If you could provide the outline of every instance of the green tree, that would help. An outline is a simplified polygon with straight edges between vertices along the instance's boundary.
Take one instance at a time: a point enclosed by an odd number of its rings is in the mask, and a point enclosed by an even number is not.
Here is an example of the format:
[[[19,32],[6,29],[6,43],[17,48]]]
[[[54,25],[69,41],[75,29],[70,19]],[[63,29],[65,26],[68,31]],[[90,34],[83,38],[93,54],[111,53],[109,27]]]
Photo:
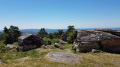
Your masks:
[[[53,34],[51,33],[49,33],[48,38],[53,39]]]
[[[58,31],[59,39],[64,32],[63,31],[63,30],[58,30]]]
[[[64,41],[67,41],[67,33],[66,32],[62,33],[62,34],[60,39]]]
[[[21,34],[21,32],[20,32],[18,27],[16,26],[12,26],[12,24],[8,30],[5,26],[4,31],[5,35],[6,34],[4,42],[6,44],[12,44],[13,42],[17,42],[18,38]]]
[[[4,30],[4,33],[8,33],[9,31],[9,30],[5,25],[3,32]]]
[[[0,41],[6,40],[5,39],[5,38],[7,34],[5,33],[1,33],[0,36]]]
[[[44,42],[44,45],[51,45],[52,43],[50,38],[45,37],[43,38]]]
[[[13,38],[13,42],[15,42],[19,39],[18,38],[21,34],[21,32],[20,32],[18,27],[14,26],[10,26],[9,30],[10,32],[11,37]]]
[[[59,36],[58,32],[54,32],[53,34],[53,38],[59,38]]]
[[[67,38],[67,42],[69,43],[73,43],[75,38],[75,32],[77,31],[74,31],[70,33],[69,34]]]
[[[69,33],[73,32],[74,30],[75,32],[75,27],[73,26],[68,26],[68,28],[66,32],[69,36]]]
[[[47,37],[48,33],[46,32],[44,28],[40,28],[42,29],[38,32],[37,36],[41,37],[44,38],[42,37]]]

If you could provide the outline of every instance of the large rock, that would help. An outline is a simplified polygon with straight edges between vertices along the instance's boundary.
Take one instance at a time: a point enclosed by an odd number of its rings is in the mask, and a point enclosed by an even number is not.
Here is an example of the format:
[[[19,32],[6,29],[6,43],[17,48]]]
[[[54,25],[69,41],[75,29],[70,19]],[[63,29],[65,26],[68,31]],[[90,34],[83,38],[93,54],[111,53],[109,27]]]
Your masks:
[[[84,52],[88,52],[92,50],[93,49],[100,49],[105,51],[114,52],[120,52],[119,48],[120,50],[120,37],[116,35],[114,35],[108,32],[106,32],[99,30],[100,31],[96,30],[79,30],[81,31],[77,31],[77,37],[74,44],[73,43],[73,47],[76,46],[77,43],[77,49],[79,49],[79,51]],[[76,50],[75,48],[74,50]]]
[[[41,47],[42,44],[43,46],[43,39],[35,35],[27,34],[22,36],[21,36],[18,38],[18,42],[17,51],[27,51],[32,49]]]
[[[120,36],[120,30],[116,30],[108,29],[95,29],[95,31],[101,31],[113,34],[113,35]]]
[[[120,53],[120,39],[119,38],[117,39],[112,39],[101,41],[102,49],[105,51],[109,52]]]

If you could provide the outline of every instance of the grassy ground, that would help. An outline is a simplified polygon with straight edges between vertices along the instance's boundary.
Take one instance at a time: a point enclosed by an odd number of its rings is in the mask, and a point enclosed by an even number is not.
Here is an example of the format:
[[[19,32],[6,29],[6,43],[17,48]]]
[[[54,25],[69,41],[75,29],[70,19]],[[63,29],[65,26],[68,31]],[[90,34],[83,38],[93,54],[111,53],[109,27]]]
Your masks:
[[[64,50],[56,49],[57,48],[53,49],[46,49],[40,48],[25,52],[17,52],[14,50],[9,52],[3,53],[0,54],[0,60],[1,60],[5,63],[1,64],[0,63],[0,67],[120,67],[120,55],[118,54],[104,53],[106,52],[102,53],[81,53],[79,52],[75,53],[75,52],[71,50],[72,44],[65,44],[61,46],[65,48]],[[71,52],[76,54],[82,57],[82,61],[80,63],[74,64],[71,63],[67,64],[69,63],[64,63],[54,62],[47,60],[45,56],[50,52],[52,51],[56,51],[67,52],[71,51]]]

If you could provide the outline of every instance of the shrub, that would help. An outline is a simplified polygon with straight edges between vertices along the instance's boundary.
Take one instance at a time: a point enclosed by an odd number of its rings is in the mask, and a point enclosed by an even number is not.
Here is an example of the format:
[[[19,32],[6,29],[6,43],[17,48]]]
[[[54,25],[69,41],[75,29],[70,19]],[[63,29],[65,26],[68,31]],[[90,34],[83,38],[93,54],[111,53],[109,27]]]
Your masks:
[[[4,38],[8,35],[5,33],[1,33],[0,36],[0,40],[2,41],[6,39]]]
[[[52,44],[57,43],[59,43],[59,39],[58,38],[54,38],[53,40],[52,38]]]
[[[5,53],[7,50],[8,49],[4,46],[6,46],[1,40],[0,42],[0,53]]]
[[[50,38],[45,37],[43,38],[44,42],[44,45],[51,45],[51,43],[52,43]]]
[[[18,44],[18,42],[15,42],[12,44],[17,46]]]
[[[70,33],[69,34],[67,38],[67,42],[69,43],[73,43],[75,38],[74,39],[75,31],[74,31]]]

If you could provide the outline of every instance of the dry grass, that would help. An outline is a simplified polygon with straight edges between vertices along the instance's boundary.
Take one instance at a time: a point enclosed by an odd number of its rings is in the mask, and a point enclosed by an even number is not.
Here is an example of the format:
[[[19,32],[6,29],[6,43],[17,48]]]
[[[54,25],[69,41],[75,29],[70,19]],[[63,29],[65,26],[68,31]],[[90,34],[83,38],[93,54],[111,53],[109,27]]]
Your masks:
[[[11,55],[15,57],[14,59],[8,58],[5,60],[7,63],[0,64],[0,67],[120,67],[120,54],[103,53],[81,53],[77,52],[76,54],[80,55],[81,57],[82,55],[82,61],[79,63],[75,64],[67,63],[63,63],[48,61],[49,60],[45,57],[49,52],[54,51],[60,51],[64,52],[62,51],[66,52],[65,50],[55,49],[43,49],[41,48],[33,50],[27,52],[24,54],[23,55],[25,56],[18,56],[19,55],[21,54],[15,53],[17,52],[11,54],[11,53],[7,55]],[[28,58],[21,61],[17,61],[16,59],[25,58],[23,57],[27,57]],[[63,47],[71,49],[70,45],[71,46],[69,43],[68,47],[65,45],[63,45]],[[30,55],[33,54],[35,55]],[[15,56],[17,55],[17,57]],[[28,59],[29,58],[31,59]]]

